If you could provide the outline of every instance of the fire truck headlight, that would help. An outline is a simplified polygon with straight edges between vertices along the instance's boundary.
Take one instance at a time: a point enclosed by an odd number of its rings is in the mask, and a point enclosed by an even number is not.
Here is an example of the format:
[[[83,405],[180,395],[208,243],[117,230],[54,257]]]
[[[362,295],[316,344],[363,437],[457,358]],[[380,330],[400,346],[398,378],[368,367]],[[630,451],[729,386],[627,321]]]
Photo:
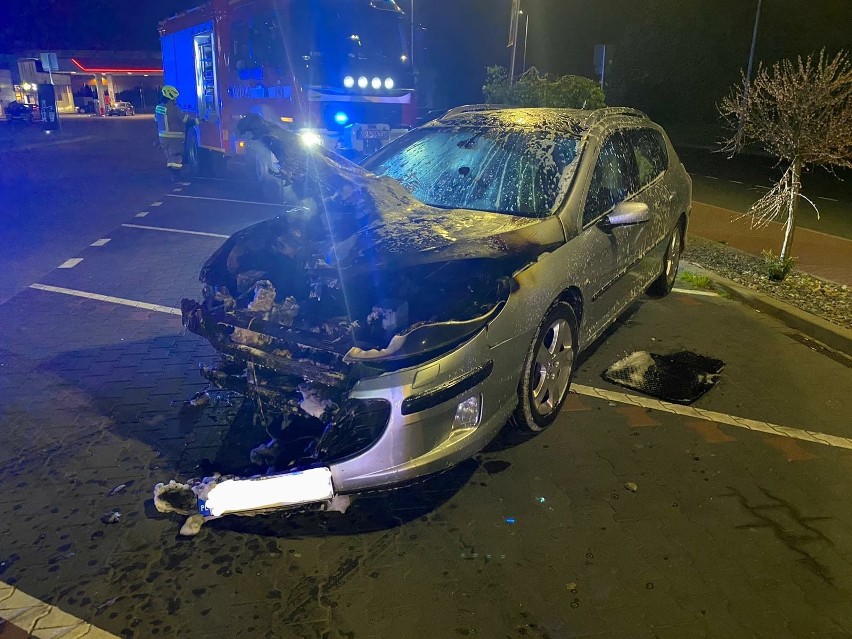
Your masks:
[[[349,89],[353,88],[355,84],[355,80],[354,77],[350,76],[346,76],[343,81],[344,87],[348,89]]]
[[[376,90],[380,89],[382,85],[382,80],[378,77],[374,77],[372,80],[371,85],[374,90]]]
[[[385,89],[389,90],[393,89],[395,85],[394,80],[390,77],[389,77],[385,79],[384,84]]]
[[[309,131],[303,131],[300,135],[302,143],[307,147],[311,147],[318,146],[322,144],[322,139],[320,135],[314,131],[307,130]]]
[[[367,88],[368,84],[368,79],[364,76],[360,76],[357,83],[359,88],[363,89]]]
[[[334,121],[339,125],[344,125],[349,121],[349,117],[346,113],[341,111],[334,114]]]

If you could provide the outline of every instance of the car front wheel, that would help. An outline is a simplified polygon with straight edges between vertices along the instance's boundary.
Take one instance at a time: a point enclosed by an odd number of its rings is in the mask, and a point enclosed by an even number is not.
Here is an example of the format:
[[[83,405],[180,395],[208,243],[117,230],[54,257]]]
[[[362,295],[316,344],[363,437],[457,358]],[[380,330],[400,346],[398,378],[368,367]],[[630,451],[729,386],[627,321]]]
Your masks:
[[[577,348],[577,319],[572,307],[564,302],[557,302],[548,312],[539,327],[524,364],[523,374],[518,390],[519,402],[513,417],[517,424],[532,431],[541,431],[555,420],[566,398],[573,375]]]

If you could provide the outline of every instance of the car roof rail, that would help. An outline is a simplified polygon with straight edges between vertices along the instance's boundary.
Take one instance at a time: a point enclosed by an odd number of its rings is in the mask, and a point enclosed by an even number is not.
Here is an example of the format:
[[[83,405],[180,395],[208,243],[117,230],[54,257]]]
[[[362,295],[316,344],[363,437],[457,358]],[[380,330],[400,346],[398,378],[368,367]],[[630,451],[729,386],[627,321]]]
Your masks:
[[[453,117],[466,113],[493,110],[520,108],[516,106],[503,104],[470,104],[452,108],[442,115],[439,119],[443,120],[444,118]]]
[[[605,107],[595,110],[590,114],[585,123],[586,127],[590,127],[607,117],[621,115],[645,119],[649,119],[645,113],[637,109],[629,107]]]

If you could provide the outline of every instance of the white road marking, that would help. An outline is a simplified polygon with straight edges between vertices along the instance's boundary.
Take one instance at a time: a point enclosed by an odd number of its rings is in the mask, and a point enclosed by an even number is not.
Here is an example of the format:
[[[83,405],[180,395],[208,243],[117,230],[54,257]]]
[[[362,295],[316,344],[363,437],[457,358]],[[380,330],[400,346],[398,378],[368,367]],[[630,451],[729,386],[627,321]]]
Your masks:
[[[151,206],[160,206],[164,203],[161,201],[157,201],[159,202],[154,202],[149,205]]]
[[[101,238],[89,245],[92,247],[101,247],[105,245],[111,241],[111,238]]]
[[[839,202],[839,200],[838,199],[821,196],[817,196],[818,198],[819,199],[820,199],[833,202]]]
[[[117,297],[98,294],[77,290],[36,283],[29,285],[32,289],[62,294],[121,305],[175,315],[181,316],[181,309],[170,307]]]
[[[712,291],[698,291],[694,289],[690,288],[673,288],[671,293],[680,293],[684,295],[702,295],[705,297],[719,297],[719,294]]]
[[[770,423],[682,405],[665,402],[659,400],[572,383],[571,389],[578,394],[614,402],[637,406],[736,427],[799,440],[852,450],[852,439],[811,431],[783,426]]]
[[[234,203],[258,205],[285,208],[298,208],[283,204],[255,201],[220,198],[197,196],[183,195],[170,193],[166,196],[170,197],[200,200]]]
[[[245,180],[239,180],[224,178],[195,176],[194,179],[198,180],[219,181],[223,182],[240,183],[245,183]]]
[[[142,218],[147,216],[148,215],[148,211],[143,211],[141,212],[136,214],[135,217],[137,217]]]
[[[183,190],[182,187],[178,187],[173,189],[173,192],[181,192]]]
[[[226,239],[230,237],[229,235],[220,234],[188,230],[178,229],[164,227],[148,226],[123,223],[122,227],[156,231],[168,232],[182,234],[194,235]]]
[[[182,186],[190,186],[191,184],[191,182],[177,182]]]
[[[91,639],[119,639],[114,635],[107,632],[53,606],[43,602],[0,580],[0,618],[9,624],[22,630],[26,635],[42,639],[68,637]]]
[[[73,268],[81,262],[83,261],[83,258],[71,258],[61,264],[56,268],[64,269],[68,269]]]
[[[736,180],[728,180],[731,182],[737,184],[744,184],[743,182]]]

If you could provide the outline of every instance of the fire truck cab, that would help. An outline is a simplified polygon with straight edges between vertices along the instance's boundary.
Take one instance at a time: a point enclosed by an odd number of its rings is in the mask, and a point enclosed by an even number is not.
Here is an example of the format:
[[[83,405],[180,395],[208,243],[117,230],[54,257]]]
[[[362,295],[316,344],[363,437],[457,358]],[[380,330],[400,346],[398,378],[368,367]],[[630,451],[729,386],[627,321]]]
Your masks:
[[[187,162],[202,173],[227,157],[242,157],[257,165],[258,176],[266,173],[267,158],[261,157],[262,151],[236,134],[237,121],[251,113],[301,134],[307,144],[319,143],[350,155],[369,154],[415,125],[416,112],[405,15],[394,0],[211,0],[205,4],[162,21],[159,26],[164,68],[164,82],[179,89],[178,106],[197,117],[197,124],[187,132],[186,149]]]

